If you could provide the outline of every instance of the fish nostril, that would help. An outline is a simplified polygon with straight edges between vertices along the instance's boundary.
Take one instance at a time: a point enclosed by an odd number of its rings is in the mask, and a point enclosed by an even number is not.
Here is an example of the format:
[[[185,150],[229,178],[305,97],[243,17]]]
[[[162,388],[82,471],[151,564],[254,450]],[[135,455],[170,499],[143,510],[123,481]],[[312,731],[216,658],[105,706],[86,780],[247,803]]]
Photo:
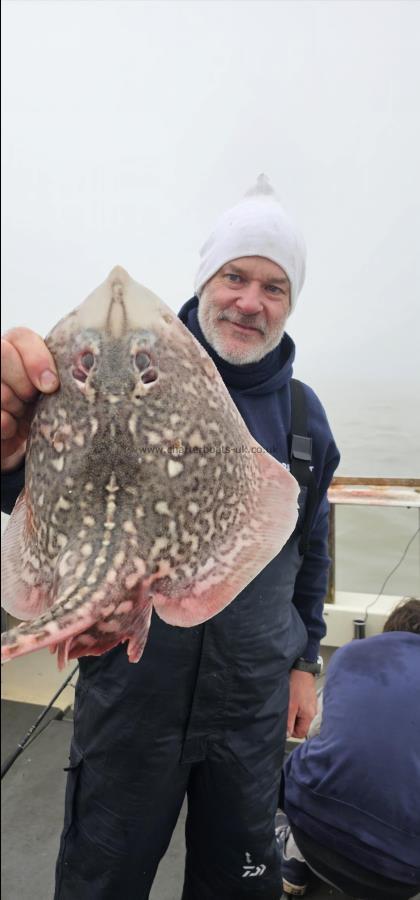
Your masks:
[[[72,374],[74,378],[78,381],[82,383],[86,382],[88,375],[89,374],[82,369],[76,367],[72,369]]]

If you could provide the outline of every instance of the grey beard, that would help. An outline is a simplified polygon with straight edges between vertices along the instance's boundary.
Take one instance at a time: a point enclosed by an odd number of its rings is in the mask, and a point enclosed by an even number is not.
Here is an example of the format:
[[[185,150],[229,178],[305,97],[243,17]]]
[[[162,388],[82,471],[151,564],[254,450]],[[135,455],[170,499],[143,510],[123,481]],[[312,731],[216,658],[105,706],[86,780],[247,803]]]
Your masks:
[[[258,347],[248,348],[245,346],[230,352],[225,349],[225,342],[216,334],[210,332],[214,329],[209,330],[205,318],[202,314],[202,309],[199,302],[198,311],[198,320],[204,336],[209,344],[223,360],[231,364],[239,366],[258,362],[262,359],[277,346],[279,345],[285,332],[285,329],[270,337]]]

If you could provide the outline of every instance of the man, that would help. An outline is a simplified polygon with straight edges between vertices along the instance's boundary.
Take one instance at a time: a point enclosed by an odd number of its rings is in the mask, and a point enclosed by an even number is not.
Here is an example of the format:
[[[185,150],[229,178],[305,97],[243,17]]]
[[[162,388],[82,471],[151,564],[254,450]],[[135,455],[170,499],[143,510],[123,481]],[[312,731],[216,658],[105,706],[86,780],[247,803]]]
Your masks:
[[[383,634],[350,643],[338,650],[329,665],[323,697],[322,722],[318,734],[296,748],[285,763],[281,802],[291,824],[284,823],[279,837],[283,852],[283,890],[296,896],[305,895],[310,868],[322,879],[353,896],[367,900],[405,900],[420,891],[420,600],[411,597],[393,611],[384,625]]]
[[[187,793],[186,862],[183,900],[233,900],[244,897],[277,900],[281,894],[281,864],[274,829],[286,729],[303,738],[317,707],[314,682],[320,640],[325,632],[322,615],[329,562],[327,548],[328,514],[327,490],[339,458],[323,408],[313,392],[305,386],[306,418],[300,405],[298,428],[292,429],[291,379],[295,345],[283,330],[304,282],[305,250],[301,236],[284,213],[264,175],[242,202],[222,216],[202,250],[194,297],[183,306],[179,317],[210,354],[251,433],[281,464],[291,465],[291,431],[298,432],[291,466],[303,477],[298,527],[281,552],[224,611],[205,624],[189,629],[170,627],[154,615],[144,655],[138,665],[129,665],[123,646],[100,657],[82,657],[76,694],[74,736],[71,748],[64,828],[57,867],[56,900],[146,900]],[[22,459],[28,414],[37,390],[55,390],[54,363],[40,338],[23,329],[5,335],[4,447],[7,470],[3,490],[9,511],[23,482]]]

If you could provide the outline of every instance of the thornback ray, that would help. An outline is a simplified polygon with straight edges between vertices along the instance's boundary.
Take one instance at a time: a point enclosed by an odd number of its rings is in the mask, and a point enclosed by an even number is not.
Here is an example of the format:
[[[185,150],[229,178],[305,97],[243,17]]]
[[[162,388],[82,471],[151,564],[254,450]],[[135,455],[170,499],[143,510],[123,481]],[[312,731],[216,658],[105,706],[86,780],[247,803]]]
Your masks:
[[[61,384],[57,393],[39,396],[28,440],[24,488],[11,515],[4,538],[2,561],[2,603],[8,612],[26,621],[2,635],[2,661],[48,646],[56,654],[60,668],[71,658],[100,654],[125,641],[130,662],[140,660],[147,638],[152,608],[169,624],[188,627],[208,620],[231,602],[283,548],[297,522],[297,481],[254,440],[234,404],[212,360],[175,314],[154,294],[136,282],[119,266],[87,299],[54,327],[46,340],[57,366]]]

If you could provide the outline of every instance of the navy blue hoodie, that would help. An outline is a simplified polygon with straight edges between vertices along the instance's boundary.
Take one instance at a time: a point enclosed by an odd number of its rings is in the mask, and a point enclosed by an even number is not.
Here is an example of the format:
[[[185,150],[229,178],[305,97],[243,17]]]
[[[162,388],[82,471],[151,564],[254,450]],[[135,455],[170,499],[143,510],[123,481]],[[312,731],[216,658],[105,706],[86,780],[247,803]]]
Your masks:
[[[289,757],[284,767],[283,806],[291,822],[319,844],[337,852],[360,865],[389,878],[416,886],[420,884],[420,635],[406,632],[387,632],[364,640],[354,641],[337,650],[329,664],[323,698],[322,724],[319,735],[298,746]]]
[[[296,348],[291,338],[286,333],[280,344],[259,362],[240,366],[232,365],[221,359],[204,338],[197,318],[198,298],[193,296],[180,310],[179,317],[202,345],[214,361],[233,400],[254,438],[283,465],[289,469],[289,436],[291,428],[291,409],[289,385]],[[304,657],[314,661],[318,655],[320,641],[326,631],[323,619],[323,603],[327,588],[329,562],[328,549],[328,511],[327,490],[339,461],[339,455],[323,407],[314,392],[305,384],[305,391],[308,414],[308,433],[312,436],[314,472],[319,491],[319,501],[314,517],[308,548],[296,580],[293,601],[307,630],[308,641]],[[9,514],[24,483],[24,466],[20,470],[2,476],[2,509]]]

